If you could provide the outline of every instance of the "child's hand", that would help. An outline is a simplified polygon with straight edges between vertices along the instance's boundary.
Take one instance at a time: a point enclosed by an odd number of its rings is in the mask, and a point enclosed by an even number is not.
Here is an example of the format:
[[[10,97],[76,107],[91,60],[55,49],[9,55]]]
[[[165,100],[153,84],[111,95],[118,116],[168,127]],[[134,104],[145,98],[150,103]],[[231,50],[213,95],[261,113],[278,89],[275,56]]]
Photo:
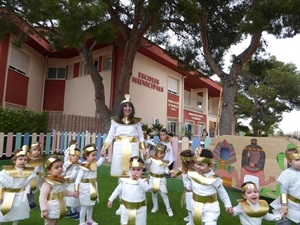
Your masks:
[[[79,197],[79,192],[78,191],[74,191],[73,194],[74,197],[77,198]]]
[[[148,154],[147,153],[147,149],[143,149],[142,151],[143,157],[143,159],[147,159]]]
[[[42,210],[42,217],[45,219],[49,218],[48,217],[48,210],[44,210],[43,212]]]
[[[233,213],[233,208],[231,207],[227,207],[226,210],[226,212],[230,214],[231,216]]]
[[[288,206],[286,205],[282,205],[281,208],[281,217],[284,218],[285,218],[288,212]]]
[[[109,208],[111,208],[113,203],[112,201],[108,201],[107,206]]]
[[[102,150],[100,152],[101,157],[104,157],[106,154],[106,150],[102,148]]]

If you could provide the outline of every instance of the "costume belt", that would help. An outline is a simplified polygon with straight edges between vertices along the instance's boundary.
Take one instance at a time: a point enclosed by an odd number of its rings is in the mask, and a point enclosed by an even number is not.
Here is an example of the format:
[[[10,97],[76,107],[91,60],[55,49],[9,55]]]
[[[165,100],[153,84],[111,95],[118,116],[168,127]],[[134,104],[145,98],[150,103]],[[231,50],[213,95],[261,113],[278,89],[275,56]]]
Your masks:
[[[193,200],[195,201],[194,212],[194,224],[197,225],[202,225],[202,212],[203,204],[208,203],[212,203],[217,201],[217,196],[216,194],[208,196],[204,196],[198,195],[194,193],[193,194]]]
[[[129,168],[129,160],[132,155],[132,150],[131,143],[133,143],[138,142],[138,138],[135,136],[116,136],[114,140],[116,142],[122,142],[121,157],[121,161],[122,173],[121,175],[127,174],[127,172]]]
[[[146,206],[147,203],[146,198],[144,201],[140,202],[130,202],[126,201],[123,199],[121,199],[120,202],[122,204],[126,207],[125,208],[129,210],[128,215],[128,223],[126,224],[131,225],[135,225],[136,215],[136,210],[143,206]]]
[[[183,192],[180,200],[180,204],[182,208],[186,205],[186,200],[185,202],[186,197],[186,193],[188,193],[192,192],[192,191],[186,188],[185,188]]]
[[[85,178],[87,179],[82,179],[81,182],[84,183],[89,183],[90,185],[89,184],[90,188],[90,200],[92,201],[96,201],[98,197],[98,194],[96,186],[97,179],[95,178],[89,178],[91,179]]]
[[[47,200],[57,200],[59,201],[60,209],[60,215],[59,219],[61,219],[65,217],[67,211],[64,196],[65,198],[65,191],[60,191],[62,192],[51,193],[48,195]]]
[[[164,178],[164,174],[157,174],[150,172],[150,177],[151,175],[153,177],[153,181],[152,192],[155,194],[158,192],[160,183],[160,179],[163,178]]]
[[[11,209],[14,199],[16,193],[19,193],[24,191],[26,189],[23,187],[21,188],[4,188],[3,191],[6,192],[6,195],[2,204],[1,211],[3,215],[3,216],[8,213]]]
[[[292,201],[299,204],[300,203],[300,199],[289,194],[287,194],[287,198]]]

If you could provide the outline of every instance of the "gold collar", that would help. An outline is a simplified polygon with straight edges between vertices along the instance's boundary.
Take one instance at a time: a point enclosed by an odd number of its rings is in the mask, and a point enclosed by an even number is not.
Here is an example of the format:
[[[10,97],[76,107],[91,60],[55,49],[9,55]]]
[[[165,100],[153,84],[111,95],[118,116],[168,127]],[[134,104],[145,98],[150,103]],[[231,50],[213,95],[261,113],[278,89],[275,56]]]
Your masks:
[[[140,122],[141,120],[141,118],[139,118],[135,117],[130,120],[129,121],[127,117],[126,119],[126,117],[121,120],[120,121],[118,117],[112,117],[112,120],[119,124],[123,124],[127,125],[132,124],[136,124]]]
[[[97,170],[97,166],[96,162],[91,162],[93,163],[84,163],[80,164],[80,168],[86,171],[95,171]]]
[[[20,171],[15,168],[15,166],[10,166],[5,165],[3,166],[3,170],[5,170],[8,175],[14,178],[24,178],[29,176],[34,172],[34,168],[28,167],[26,167],[21,170]]]
[[[260,208],[256,211],[254,211],[250,204],[245,200],[243,200],[240,202],[244,212],[250,217],[262,217],[267,214],[269,210],[269,206],[267,202],[264,200],[260,200],[258,201],[259,207]]]
[[[66,181],[64,177],[62,176],[53,176],[49,175],[45,177],[44,176],[45,181],[52,185],[61,184],[66,183]]]

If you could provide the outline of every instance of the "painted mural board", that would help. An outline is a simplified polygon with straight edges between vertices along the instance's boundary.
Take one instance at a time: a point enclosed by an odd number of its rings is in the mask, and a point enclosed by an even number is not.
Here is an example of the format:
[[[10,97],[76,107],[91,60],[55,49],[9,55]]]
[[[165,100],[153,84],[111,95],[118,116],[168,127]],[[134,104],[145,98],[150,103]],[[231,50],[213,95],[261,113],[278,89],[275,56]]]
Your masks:
[[[286,166],[285,152],[287,145],[292,143],[300,147],[300,141],[292,138],[284,137],[255,137],[257,143],[251,143],[251,141],[254,137],[225,135],[213,139],[211,143],[207,148],[214,152],[215,168],[215,173],[223,178],[224,185],[240,189],[242,183],[246,180],[258,181],[262,196],[273,198],[279,197],[279,186],[276,180],[282,171]]]

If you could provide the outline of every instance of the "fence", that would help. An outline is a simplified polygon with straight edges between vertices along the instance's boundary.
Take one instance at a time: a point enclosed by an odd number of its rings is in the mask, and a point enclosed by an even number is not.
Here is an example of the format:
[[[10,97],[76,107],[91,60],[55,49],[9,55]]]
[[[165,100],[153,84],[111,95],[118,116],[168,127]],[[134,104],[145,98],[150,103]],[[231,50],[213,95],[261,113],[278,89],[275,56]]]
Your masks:
[[[67,131],[79,131],[83,132],[87,130],[91,132],[92,133],[99,133],[103,132],[103,125],[102,120],[98,117],[93,117],[74,115],[67,115],[60,113],[49,112],[48,127],[50,130]]]

